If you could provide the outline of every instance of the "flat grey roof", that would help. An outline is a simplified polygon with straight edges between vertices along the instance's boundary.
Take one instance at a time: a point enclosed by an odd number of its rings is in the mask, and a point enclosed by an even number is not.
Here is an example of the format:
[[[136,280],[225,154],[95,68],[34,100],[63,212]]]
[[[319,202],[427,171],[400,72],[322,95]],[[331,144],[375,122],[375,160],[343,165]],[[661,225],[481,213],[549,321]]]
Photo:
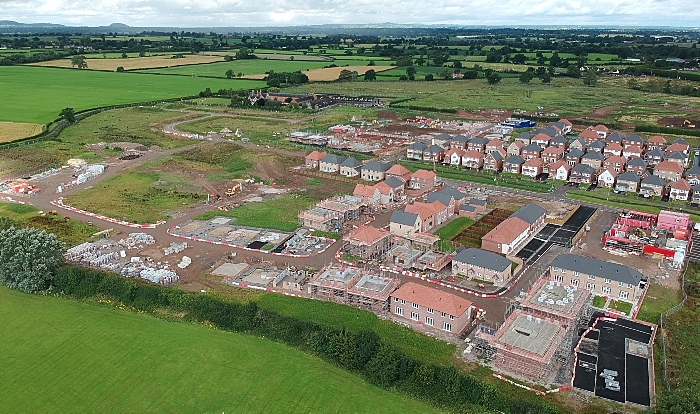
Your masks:
[[[502,343],[536,354],[543,356],[562,327],[556,324],[542,319],[538,319],[531,315],[519,314],[509,326],[503,328],[505,330],[499,340]],[[527,319],[530,315],[530,320]]]

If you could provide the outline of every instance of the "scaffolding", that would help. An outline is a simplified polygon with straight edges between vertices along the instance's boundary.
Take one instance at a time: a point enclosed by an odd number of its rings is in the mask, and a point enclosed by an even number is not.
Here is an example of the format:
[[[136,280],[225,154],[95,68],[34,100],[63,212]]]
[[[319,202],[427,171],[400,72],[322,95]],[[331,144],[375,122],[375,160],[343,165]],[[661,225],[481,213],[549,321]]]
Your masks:
[[[436,272],[441,270],[449,263],[455,255],[454,253],[446,254],[430,250],[421,255],[417,260],[414,265],[415,268],[421,270],[431,270]]]
[[[362,214],[366,212],[368,207],[360,198],[352,196],[343,196],[324,200],[320,202],[314,207],[308,210],[302,211],[298,216],[300,226],[323,231],[340,231],[344,226],[361,219]]]
[[[338,267],[340,266],[330,266],[323,269],[309,282],[308,292],[313,298],[340,303],[346,303],[347,299],[347,289],[351,286],[360,278],[361,271],[359,268],[348,266]]]
[[[391,248],[390,232],[372,227],[368,225],[364,225],[348,233],[343,239],[346,243],[343,249],[345,254],[346,253],[364,260],[377,259],[384,259]]]
[[[386,311],[389,307],[389,295],[399,286],[399,279],[390,278],[367,274],[362,277],[359,282],[347,290],[347,305],[369,310],[374,311]]]

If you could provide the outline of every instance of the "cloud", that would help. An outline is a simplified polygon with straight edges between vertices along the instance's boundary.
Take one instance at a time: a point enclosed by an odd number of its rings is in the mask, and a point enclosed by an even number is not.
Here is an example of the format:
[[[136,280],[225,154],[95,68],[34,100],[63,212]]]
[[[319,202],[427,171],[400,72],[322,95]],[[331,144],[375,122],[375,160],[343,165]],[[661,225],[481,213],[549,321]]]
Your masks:
[[[657,26],[661,25],[697,27],[699,22],[692,11],[697,9],[696,0],[487,0],[480,1],[448,0],[417,1],[413,0],[359,0],[351,2],[344,0],[197,0],[0,0],[2,18],[26,23],[37,22],[95,26],[118,22],[136,26],[156,27],[161,26],[191,27],[206,26],[239,26],[306,25],[333,23],[354,24],[384,23],[490,25],[618,25]]]

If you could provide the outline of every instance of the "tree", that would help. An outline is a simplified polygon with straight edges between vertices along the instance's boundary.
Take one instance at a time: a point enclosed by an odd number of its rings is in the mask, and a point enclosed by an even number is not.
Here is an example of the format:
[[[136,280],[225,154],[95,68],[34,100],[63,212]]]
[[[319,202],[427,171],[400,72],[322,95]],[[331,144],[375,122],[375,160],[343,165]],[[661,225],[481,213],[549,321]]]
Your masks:
[[[118,68],[117,66],[116,72],[120,72],[120,73],[125,71],[124,67],[123,66],[119,66]]]
[[[428,81],[433,81],[434,79],[434,75],[432,74],[429,74],[425,75],[425,80]]]
[[[567,76],[574,78],[579,78],[581,75],[579,67],[575,65],[569,65],[567,68]]]
[[[540,78],[542,83],[545,84],[549,84],[551,81],[551,75],[548,73],[544,73]]]
[[[340,73],[338,79],[340,81],[351,81],[356,79],[358,74],[357,71],[351,71],[347,69],[343,69]]]
[[[523,73],[519,76],[519,80],[520,82],[525,84],[529,84],[535,76],[535,72],[534,72],[533,68],[529,67],[527,71]]]
[[[413,66],[410,66],[406,69],[406,73],[409,79],[412,80],[415,78],[416,70]]]
[[[371,69],[370,69],[366,71],[364,75],[364,80],[367,81],[375,81],[376,79],[376,74],[375,70]]]
[[[88,66],[85,56],[81,55],[76,55],[71,58],[71,65],[72,67],[76,67],[79,69],[86,69]]]
[[[145,57],[146,55],[145,51],[140,51],[139,53],[139,57]]]
[[[585,75],[583,79],[583,81],[584,85],[592,87],[595,87],[597,84],[598,77],[597,73],[593,70],[588,70]]]
[[[376,64],[374,60],[371,60],[368,62],[368,66],[375,66]]]
[[[55,235],[32,228],[17,229],[13,227],[6,230],[0,231],[0,282],[12,289],[30,293],[46,289],[51,285],[58,270],[62,255],[65,249],[65,244],[57,239]]]
[[[75,115],[74,110],[73,108],[65,108],[61,110],[59,114],[59,118],[64,120],[71,124],[75,123],[76,119]]]
[[[463,63],[459,60],[453,60],[453,68],[454,68],[458,69],[463,67],[462,64]]]
[[[494,85],[498,84],[501,80],[501,76],[496,72],[491,72],[486,78],[489,85]]]
[[[637,79],[633,78],[630,78],[627,83],[627,87],[630,89],[637,90],[641,89],[641,87]]]
[[[225,73],[226,78],[230,79],[234,77],[234,73],[232,69],[228,69]]]
[[[128,56],[126,52],[123,52],[121,56],[121,58],[125,59],[129,57]]]

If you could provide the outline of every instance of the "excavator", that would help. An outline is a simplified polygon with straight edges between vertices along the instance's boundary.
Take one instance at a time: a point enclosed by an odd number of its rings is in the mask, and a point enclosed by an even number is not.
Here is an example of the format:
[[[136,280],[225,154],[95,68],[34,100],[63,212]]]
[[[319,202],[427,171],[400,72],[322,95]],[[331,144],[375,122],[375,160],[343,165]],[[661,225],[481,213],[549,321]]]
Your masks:
[[[683,125],[689,128],[695,128],[695,124],[693,124],[690,120],[686,119],[685,118]]]
[[[227,190],[226,195],[230,197],[231,196],[235,195],[237,191],[242,191],[242,184],[244,180],[241,179],[240,179],[233,180],[236,182],[231,188]]]

